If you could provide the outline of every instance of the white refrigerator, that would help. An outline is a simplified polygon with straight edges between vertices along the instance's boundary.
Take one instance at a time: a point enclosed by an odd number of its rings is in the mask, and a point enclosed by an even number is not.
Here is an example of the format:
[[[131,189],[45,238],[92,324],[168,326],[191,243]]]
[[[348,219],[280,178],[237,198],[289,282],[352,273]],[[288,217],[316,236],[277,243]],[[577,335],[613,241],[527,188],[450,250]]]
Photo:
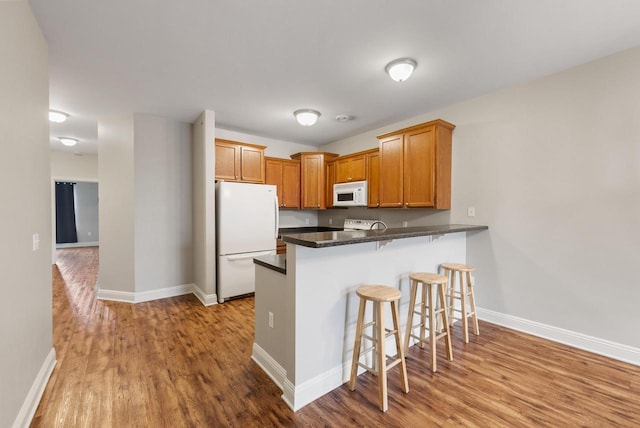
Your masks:
[[[218,182],[215,189],[216,201],[216,242],[217,264],[217,297],[221,304],[226,299],[255,292],[255,270],[253,261],[254,257],[276,253],[276,240],[278,233],[278,203],[276,186],[272,185],[229,182]]]

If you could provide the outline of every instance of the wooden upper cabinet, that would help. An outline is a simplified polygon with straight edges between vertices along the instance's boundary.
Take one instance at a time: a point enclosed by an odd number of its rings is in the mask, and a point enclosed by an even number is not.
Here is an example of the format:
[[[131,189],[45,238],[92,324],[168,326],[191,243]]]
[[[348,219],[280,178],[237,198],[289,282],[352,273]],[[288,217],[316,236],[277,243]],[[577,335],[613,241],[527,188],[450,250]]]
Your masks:
[[[357,154],[355,155],[350,155],[339,158],[336,162],[336,183],[341,183],[366,180],[366,154]]]
[[[264,146],[255,145],[219,139],[215,140],[215,176],[216,180],[236,181],[258,183],[265,183],[265,177]]]
[[[272,184],[277,186],[277,193],[280,208],[287,209],[296,209],[300,208],[300,162],[286,159],[270,158],[266,157],[265,162],[266,184]]]
[[[435,203],[435,143],[434,139],[435,127],[429,127],[427,128],[404,133],[404,203],[405,207],[433,207]]]
[[[376,151],[367,155],[367,171],[368,193],[368,207],[375,208],[380,207],[380,196],[379,192],[380,186],[380,171],[379,152],[377,149]]]
[[[380,139],[380,187],[379,191],[380,207],[403,207],[403,186],[404,148],[404,136],[401,134],[387,137]]]
[[[325,160],[335,158],[335,154],[319,152],[304,152],[291,155],[292,159],[300,161],[301,173],[301,209],[322,209],[326,208],[326,169]]]
[[[235,181],[239,179],[240,173],[240,148],[237,144],[218,141],[216,141],[215,148],[215,178],[220,180]]]
[[[290,161],[288,160],[283,163],[283,183],[282,187],[283,189],[281,203],[282,208],[293,208],[300,209],[300,199],[301,193],[300,189],[301,175],[300,161]]]
[[[333,207],[333,186],[336,182],[336,161],[327,161],[326,164],[326,178],[325,176],[326,181],[325,196],[326,207],[329,208]]]
[[[452,132],[455,126],[442,120],[437,120],[379,136],[380,146],[380,207],[433,207],[437,209],[449,209],[451,202],[451,158]]]

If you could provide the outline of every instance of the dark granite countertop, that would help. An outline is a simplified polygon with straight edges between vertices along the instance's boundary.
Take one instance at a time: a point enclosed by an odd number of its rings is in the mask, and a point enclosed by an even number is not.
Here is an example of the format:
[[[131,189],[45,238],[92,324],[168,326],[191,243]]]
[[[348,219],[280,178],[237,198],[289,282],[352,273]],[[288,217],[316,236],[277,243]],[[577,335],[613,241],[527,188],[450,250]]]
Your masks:
[[[489,226],[477,225],[449,224],[444,225],[424,226],[401,228],[389,228],[385,230],[378,229],[374,230],[338,231],[317,232],[309,233],[287,234],[281,238],[286,242],[312,248],[319,248],[389,240],[433,235],[437,235],[461,232],[487,230]]]
[[[284,253],[279,255],[268,255],[256,257],[254,259],[254,263],[267,268],[286,275],[286,256]]]
[[[315,232],[340,231],[344,230],[341,228],[322,226],[306,226],[304,227],[293,227],[279,228],[279,236],[290,234],[310,233]]]

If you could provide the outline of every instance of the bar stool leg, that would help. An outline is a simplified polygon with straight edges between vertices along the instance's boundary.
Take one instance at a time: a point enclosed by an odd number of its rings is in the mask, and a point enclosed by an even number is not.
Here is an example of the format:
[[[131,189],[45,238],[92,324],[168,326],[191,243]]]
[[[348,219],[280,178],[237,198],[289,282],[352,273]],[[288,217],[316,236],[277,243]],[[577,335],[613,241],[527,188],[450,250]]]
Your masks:
[[[394,333],[398,358],[402,359],[401,360],[400,365],[400,374],[402,391],[408,394],[409,390],[407,372],[404,351],[403,347],[401,346],[399,313],[398,312],[398,301],[394,301],[391,305],[393,321],[395,333]]]
[[[405,353],[408,352],[410,339],[412,333],[413,327],[413,318],[415,309],[417,289],[417,282],[412,280],[411,282],[410,297],[409,309],[408,318],[406,326],[404,345],[404,349]]]
[[[358,318],[357,322],[355,343],[353,353],[351,371],[349,385],[349,390],[354,391],[356,386],[358,366],[363,331],[364,317],[365,308],[366,304],[366,300],[362,299],[361,298],[359,306]]]
[[[376,351],[378,365],[377,370],[379,386],[380,409],[384,412],[388,410],[387,389],[386,360],[385,339],[384,318],[383,305],[379,302],[374,302],[374,310],[377,314],[377,318],[375,328],[377,332]]]
[[[424,345],[426,342],[426,324],[427,308],[427,304],[431,304],[427,299],[427,288],[425,284],[418,282],[418,285],[422,287],[421,315],[420,324],[420,341],[419,345],[421,349],[424,349]]]
[[[467,302],[467,288],[468,284],[466,282],[462,272],[459,272],[461,305],[461,313],[463,333],[463,339],[465,343],[469,343],[468,325]]]
[[[453,326],[454,322],[455,322],[454,317],[454,303],[456,288],[456,277],[455,272],[449,269],[445,269],[447,277],[449,278],[448,284],[449,298],[449,318],[450,326]]]
[[[476,310],[475,300],[473,286],[473,279],[470,271],[466,272],[468,288],[469,295],[472,314],[472,320],[474,324],[474,331],[475,335],[479,335],[479,328]]]
[[[431,357],[431,367],[433,372],[437,372],[436,347],[435,317],[435,309],[433,299],[432,284],[423,284],[423,289],[426,290],[428,300],[429,312],[429,342]]]
[[[438,289],[439,298],[441,306],[441,316],[445,331],[445,343],[447,350],[447,356],[449,361],[453,361],[453,356],[451,339],[449,323],[447,312],[446,302],[445,289],[446,285],[440,285]]]

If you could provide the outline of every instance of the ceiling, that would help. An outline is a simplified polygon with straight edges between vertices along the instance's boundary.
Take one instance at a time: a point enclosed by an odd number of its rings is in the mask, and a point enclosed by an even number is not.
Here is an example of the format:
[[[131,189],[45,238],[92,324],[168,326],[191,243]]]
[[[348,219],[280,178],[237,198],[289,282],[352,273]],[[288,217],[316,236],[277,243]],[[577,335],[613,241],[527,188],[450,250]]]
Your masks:
[[[153,114],[191,123],[204,109],[215,111],[217,127],[303,144],[319,145],[361,133],[450,104],[578,65],[640,44],[640,2],[633,0],[398,0],[254,0],[232,1],[210,0],[111,0],[29,0],[49,45],[50,81],[50,108],[72,114],[65,124],[51,124],[51,135],[80,138],[80,144],[68,150],[83,153],[97,153],[97,122],[101,117],[134,113]],[[412,57],[419,63],[414,75],[404,83],[393,82],[384,72],[385,64],[399,57]],[[298,126],[291,112],[301,108],[314,108],[323,114],[313,127]],[[351,122],[339,122],[334,119],[339,114],[354,116]],[[63,146],[52,137],[52,149],[63,150]]]

